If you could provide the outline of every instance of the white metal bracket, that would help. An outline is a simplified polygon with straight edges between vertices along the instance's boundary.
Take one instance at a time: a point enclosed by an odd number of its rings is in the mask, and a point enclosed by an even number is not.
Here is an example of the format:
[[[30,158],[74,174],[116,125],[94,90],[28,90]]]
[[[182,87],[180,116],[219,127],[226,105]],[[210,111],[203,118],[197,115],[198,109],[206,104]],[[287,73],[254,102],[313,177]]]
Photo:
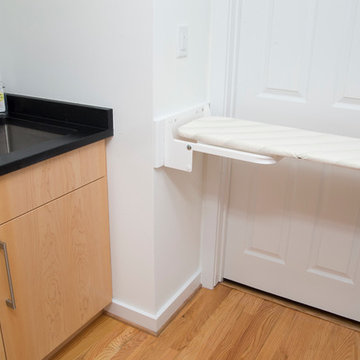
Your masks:
[[[154,167],[158,168],[162,166],[190,172],[192,171],[193,155],[193,151],[201,153],[209,154],[232,159],[259,164],[268,165],[277,163],[282,158],[262,155],[221,147],[200,143],[191,142],[177,137],[177,128],[183,124],[197,118],[210,115],[210,109],[208,103],[204,105],[188,110],[180,114],[176,114],[162,119],[155,120],[155,142],[156,146],[155,155],[155,162]]]

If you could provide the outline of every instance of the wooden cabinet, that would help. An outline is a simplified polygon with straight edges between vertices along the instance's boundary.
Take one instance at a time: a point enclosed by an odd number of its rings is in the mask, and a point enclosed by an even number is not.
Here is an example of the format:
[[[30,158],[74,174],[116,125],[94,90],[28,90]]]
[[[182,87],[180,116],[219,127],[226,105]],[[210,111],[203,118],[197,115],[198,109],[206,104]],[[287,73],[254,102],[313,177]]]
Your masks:
[[[6,243],[7,252],[16,304],[15,310],[6,305],[6,301],[10,294],[4,252],[0,253],[0,316],[4,342],[8,360],[40,360],[52,351],[85,324],[111,302],[111,282],[106,175],[96,179],[90,178],[91,182],[76,189],[0,225],[0,241]],[[65,173],[58,181],[66,177]]]
[[[0,360],[6,360],[5,350],[2,337],[1,328],[0,330]]]

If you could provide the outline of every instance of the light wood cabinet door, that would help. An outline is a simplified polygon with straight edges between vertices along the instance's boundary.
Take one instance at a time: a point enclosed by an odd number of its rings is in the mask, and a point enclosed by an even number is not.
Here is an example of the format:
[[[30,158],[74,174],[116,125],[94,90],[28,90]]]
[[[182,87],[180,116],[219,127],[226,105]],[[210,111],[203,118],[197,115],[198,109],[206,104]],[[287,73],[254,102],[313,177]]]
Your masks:
[[[6,360],[5,350],[2,337],[1,328],[0,330],[0,360]]]
[[[58,346],[112,301],[111,281],[106,178],[102,178],[60,198],[0,226],[0,241],[6,242],[16,304],[15,311],[4,303],[9,297],[9,286],[5,269],[4,252],[0,251],[0,316],[6,352],[8,360],[36,360],[41,359]]]

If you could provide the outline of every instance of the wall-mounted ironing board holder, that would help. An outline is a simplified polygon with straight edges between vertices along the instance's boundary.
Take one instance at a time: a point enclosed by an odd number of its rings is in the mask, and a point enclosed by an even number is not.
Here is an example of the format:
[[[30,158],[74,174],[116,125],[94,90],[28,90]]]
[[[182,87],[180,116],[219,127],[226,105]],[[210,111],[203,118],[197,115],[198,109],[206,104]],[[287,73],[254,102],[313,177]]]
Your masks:
[[[192,172],[193,162],[193,153],[196,152],[218,156],[226,158],[248,162],[265,165],[269,165],[277,163],[283,157],[274,157],[247,152],[232,149],[228,148],[210,145],[179,138],[177,134],[177,128],[182,125],[197,118],[205,116],[210,116],[210,109],[208,103],[203,105],[178,114],[155,120],[155,141],[156,145],[155,158],[155,169],[163,166],[189,172]]]

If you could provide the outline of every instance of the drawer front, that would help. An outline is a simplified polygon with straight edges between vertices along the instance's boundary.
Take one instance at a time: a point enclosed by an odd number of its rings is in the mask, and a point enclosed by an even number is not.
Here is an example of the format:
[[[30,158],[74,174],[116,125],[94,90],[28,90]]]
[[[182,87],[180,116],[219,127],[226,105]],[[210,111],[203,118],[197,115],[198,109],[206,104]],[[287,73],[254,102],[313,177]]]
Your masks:
[[[105,139],[98,142],[72,151],[5,175],[0,176],[0,224],[8,221],[31,210],[87,184],[106,175]]]

